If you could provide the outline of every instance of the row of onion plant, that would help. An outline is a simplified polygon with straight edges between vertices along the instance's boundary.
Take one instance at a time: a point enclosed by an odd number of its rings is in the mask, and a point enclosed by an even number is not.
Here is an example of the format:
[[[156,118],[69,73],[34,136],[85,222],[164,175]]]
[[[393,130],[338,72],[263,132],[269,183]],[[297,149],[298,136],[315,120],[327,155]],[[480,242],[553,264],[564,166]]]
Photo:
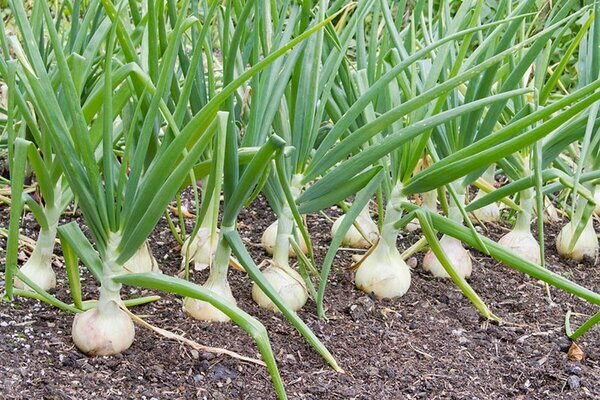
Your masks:
[[[236,322],[255,339],[280,398],[287,397],[264,325],[239,308],[226,276],[232,261],[253,281],[252,296],[263,308],[280,311],[335,370],[342,371],[332,355],[296,313],[312,297],[318,315],[324,319],[327,282],[337,252],[343,244],[370,248],[356,264],[356,287],[379,298],[401,297],[410,289],[411,271],[397,248],[398,235],[417,218],[423,237],[414,248],[430,247],[422,266],[437,276],[451,279],[485,318],[498,319],[467,282],[473,268],[465,243],[513,268],[600,306],[600,295],[544,268],[543,215],[546,198],[562,199],[572,221],[564,230],[566,254],[575,254],[590,226],[595,205],[593,184],[599,179],[598,88],[599,6],[572,10],[572,1],[539,11],[534,0],[516,5],[504,1],[494,14],[484,14],[484,1],[463,2],[457,9],[444,2],[433,11],[424,0],[413,4],[371,0],[348,4],[343,1],[289,2],[172,0],[141,2],[100,0],[65,2],[58,12],[39,0],[27,11],[19,0],[10,0],[17,35],[0,34],[0,71],[9,96],[3,109],[11,166],[11,218],[8,235],[6,294],[34,297],[74,313],[73,340],[82,353],[107,356],[124,351],[134,342],[135,329],[127,307],[157,298],[121,299],[122,284],[182,295],[185,312],[199,320]],[[249,254],[236,227],[238,214],[262,191],[278,219],[263,235],[263,244],[273,257],[262,272]],[[183,279],[160,274],[147,240],[163,216],[182,247]],[[480,211],[502,201],[517,212],[516,234],[496,243],[477,232],[467,212],[490,221]],[[323,211],[337,203],[347,211],[335,224],[331,243],[323,260],[315,259],[304,215]],[[41,228],[37,244],[28,262],[19,271],[17,258],[22,209],[31,210]],[[58,233],[73,304],[68,304],[49,293],[56,280],[50,261]],[[194,228],[187,234],[181,206],[178,230],[168,210],[173,198],[180,205],[183,190],[190,186],[195,206]],[[559,79],[577,48],[582,71],[577,88],[556,96]],[[83,301],[79,261],[100,284],[98,302]],[[77,221],[60,225],[60,217],[68,206],[81,211],[89,236]],[[27,164],[32,167],[39,192],[38,202],[23,189]],[[197,270],[211,268],[203,286],[190,282],[190,264]],[[499,190],[493,187],[496,168],[511,180]],[[537,246],[530,229],[535,209],[541,246]],[[467,206],[466,193],[473,182],[482,190]],[[563,56],[550,68],[555,49],[567,42]],[[369,204],[375,196],[379,222],[372,221]],[[510,245],[527,239],[535,247],[533,251]],[[572,335],[579,336],[597,321],[593,318]],[[408,200],[417,194],[425,200],[422,208]],[[438,214],[436,196],[445,215]],[[298,271],[289,257],[296,256]]]

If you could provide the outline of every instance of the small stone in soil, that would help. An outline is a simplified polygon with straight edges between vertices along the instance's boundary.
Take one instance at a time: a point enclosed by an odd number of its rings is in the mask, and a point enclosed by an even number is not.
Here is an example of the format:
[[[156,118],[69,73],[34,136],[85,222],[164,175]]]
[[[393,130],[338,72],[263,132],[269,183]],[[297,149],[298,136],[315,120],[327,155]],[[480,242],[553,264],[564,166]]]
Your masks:
[[[563,352],[568,352],[572,342],[567,338],[565,337],[560,337],[556,342],[557,347]]]
[[[197,364],[200,371],[207,371],[210,366],[209,362],[205,360],[204,360]]]
[[[417,267],[418,262],[416,258],[414,257],[410,257],[407,261],[407,265],[411,268],[413,269]]]
[[[212,373],[211,377],[213,380],[234,379],[237,377],[237,373],[228,369],[222,365],[218,364]]]
[[[567,380],[567,383],[569,387],[571,390],[575,390],[579,388],[581,384],[580,383],[580,379],[579,377],[575,375],[571,375]]]
[[[348,312],[352,318],[355,322],[367,318],[369,314],[373,312],[375,305],[374,301],[368,296],[363,296],[356,300],[356,304],[352,304],[348,309]]]

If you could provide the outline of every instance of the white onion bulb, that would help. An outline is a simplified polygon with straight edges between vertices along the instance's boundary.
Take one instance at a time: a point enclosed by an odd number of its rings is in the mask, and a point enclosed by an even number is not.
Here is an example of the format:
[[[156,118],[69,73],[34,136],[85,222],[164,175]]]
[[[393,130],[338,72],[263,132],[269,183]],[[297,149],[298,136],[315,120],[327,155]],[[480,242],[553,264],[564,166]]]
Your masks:
[[[56,275],[52,267],[52,259],[54,247],[55,233],[54,229],[49,231],[41,231],[39,235],[34,249],[31,255],[25,264],[21,267],[20,271],[42,289],[46,291],[52,291],[56,286]],[[16,288],[27,290],[33,290],[16,277],[14,283]]]
[[[561,222],[561,218],[559,217],[558,212],[555,206],[547,199],[545,199],[545,203],[543,215],[543,219],[544,223],[549,223],[549,224]]]
[[[492,203],[473,211],[473,213],[478,220],[482,222],[497,222],[500,218],[500,211],[499,207],[496,203]],[[476,196],[473,201],[477,200],[487,194],[481,190],[479,190]]]
[[[147,242],[144,242],[136,252],[123,266],[125,272],[132,273],[157,272],[161,272],[157,261],[153,255],[149,246]]]
[[[439,242],[447,257],[458,274],[464,278],[470,277],[472,272],[472,262],[468,251],[463,246],[460,240],[447,235],[443,235]],[[423,262],[423,269],[432,273],[434,277],[445,278],[449,278],[450,277],[434,253],[430,249],[425,256]]]
[[[290,267],[284,269],[274,265],[269,265],[262,273],[266,279],[282,298],[285,305],[292,310],[296,311],[302,308],[308,299],[308,293],[301,276]],[[252,289],[252,298],[262,308],[273,311],[280,311],[277,307],[263,291],[254,283]]]
[[[277,238],[278,222],[279,221],[275,221],[265,230],[262,236],[261,240],[261,244],[264,249],[268,254],[272,255],[274,250]],[[298,238],[300,247],[303,253],[306,254],[308,253],[308,247],[301,234],[298,231]],[[297,255],[291,245],[289,247],[289,256],[294,257]]]
[[[364,208],[358,216],[355,222],[356,222],[368,240],[366,240],[357,228],[352,224],[342,239],[342,245],[353,248],[361,248],[366,249],[372,246],[377,240],[379,236],[378,225],[371,219],[368,208]],[[336,235],[342,222],[346,215],[343,215],[334,222],[331,232],[332,238]]]
[[[119,307],[115,301],[109,301],[107,304],[97,307],[75,316],[72,328],[72,334],[73,340],[78,349],[84,353],[91,356],[103,356],[114,355],[122,352],[129,348],[133,342],[135,334],[135,330],[134,325],[130,317],[123,311]]]
[[[358,288],[366,293],[373,294],[378,298],[393,298],[402,296],[408,291],[411,281],[411,276],[409,267],[402,258],[395,244],[389,245],[385,239],[381,238],[375,245],[376,246],[372,253],[365,258],[357,269],[355,277],[355,283]]]
[[[589,258],[593,260],[598,256],[599,244],[593,225],[592,217],[590,218],[574,247],[572,251],[569,251],[569,245],[575,232],[572,222],[567,223],[561,230],[557,238],[556,243],[557,250],[560,255],[574,260],[581,261],[585,258]]]
[[[200,271],[205,269],[210,266],[215,254],[218,241],[216,239],[213,241],[212,250],[210,245],[211,239],[211,230],[203,227],[199,229],[197,234],[190,244],[190,237],[187,238],[183,245],[181,250],[182,260],[182,266],[183,268],[186,261],[186,255],[189,262],[193,262],[195,270]]]
[[[198,320],[221,322],[226,322],[230,320],[228,316],[209,303],[189,297],[185,297],[183,304],[183,308],[186,313]],[[224,300],[233,305],[237,304],[235,299],[233,296],[227,280],[216,279],[212,280],[210,279],[202,286],[212,291]]]
[[[530,231],[515,229],[502,237],[498,242],[501,245],[507,248],[519,256],[537,265],[541,265],[540,252],[540,248],[539,244]]]
[[[52,261],[51,262],[52,253],[45,255],[36,254],[34,249],[34,252],[25,264],[21,267],[20,271],[42,289],[46,291],[52,291],[56,286],[56,275],[51,265]],[[14,286],[20,289],[33,291],[30,287],[26,285],[19,279],[15,278]]]

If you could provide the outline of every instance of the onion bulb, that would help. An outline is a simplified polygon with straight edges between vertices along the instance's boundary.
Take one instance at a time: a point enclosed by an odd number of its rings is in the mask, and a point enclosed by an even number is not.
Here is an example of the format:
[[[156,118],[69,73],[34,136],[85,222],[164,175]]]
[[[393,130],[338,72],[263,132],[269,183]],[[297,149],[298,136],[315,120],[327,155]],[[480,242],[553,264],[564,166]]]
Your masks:
[[[212,249],[211,246],[211,229],[203,227],[198,230],[197,234],[191,241],[191,237],[188,237],[184,243],[181,250],[182,260],[182,266],[183,268],[186,261],[186,255],[188,261],[194,263],[194,269],[200,271],[205,269],[210,266],[214,257],[217,245],[217,240],[213,240]]]
[[[55,230],[42,230],[39,234],[35,247],[30,257],[25,264],[21,267],[20,271],[42,289],[46,291],[52,291],[56,286],[56,275],[52,267],[52,259],[54,246]],[[14,284],[17,288],[25,290],[33,290],[16,277]]]
[[[545,203],[543,215],[543,219],[544,223],[558,223],[561,219],[558,214],[558,212],[556,208],[549,199],[545,198]]]
[[[492,203],[473,211],[473,215],[481,222],[497,222],[500,218],[500,209],[497,203]],[[495,181],[495,164],[491,164],[488,168],[483,174],[481,178],[489,185],[493,185]],[[476,196],[473,201],[477,200],[485,196],[487,194],[484,190],[479,189]]]
[[[442,248],[452,266],[458,274],[464,278],[470,277],[472,272],[472,262],[468,251],[463,246],[460,240],[448,235],[444,235],[439,241]],[[429,250],[425,256],[423,262],[423,269],[432,273],[434,277],[445,278],[449,278],[450,277],[432,250]]]
[[[123,265],[125,272],[132,273],[157,272],[161,272],[157,261],[153,255],[147,241],[142,244],[142,245],[127,262]]]
[[[307,289],[300,275],[290,267],[282,268],[272,264],[267,267],[262,273],[265,278],[275,290],[283,300],[284,304],[289,308],[296,311],[302,308],[308,299],[308,294]],[[252,298],[262,308],[272,311],[280,311],[277,307],[255,282],[252,288]]]
[[[557,238],[556,243],[557,250],[560,255],[564,257],[579,261],[583,260],[585,258],[589,258],[593,260],[597,257],[599,249],[599,243],[593,225],[592,217],[590,218],[580,236],[575,244],[574,248],[570,252],[569,246],[575,232],[572,222],[567,223],[561,230]]]
[[[360,228],[365,235],[366,239],[355,226],[354,224],[350,226],[342,241],[342,245],[354,248],[361,248],[365,249],[371,247],[377,240],[379,236],[378,226],[371,218],[367,207],[365,207],[358,216],[355,222]],[[331,232],[332,237],[336,235],[342,222],[346,215],[343,215],[334,222]]]
[[[594,211],[596,215],[600,216],[600,186],[596,186],[594,194],[594,198],[596,203],[595,211]]]
[[[129,348],[134,340],[135,331],[134,325],[131,319],[125,312],[120,309],[118,304],[115,301],[111,300],[106,303],[80,314],[76,315],[72,327],[72,334],[73,340],[78,349],[84,353],[91,356],[103,356],[114,355],[122,352]]]
[[[27,262],[21,267],[20,271],[42,289],[46,291],[52,291],[56,286],[56,275],[51,265],[52,259],[52,252],[43,256],[41,251],[37,253],[35,252],[38,248],[37,246],[36,248]],[[33,290],[16,277],[14,284],[16,288],[27,290]]]
[[[517,255],[537,265],[541,265],[540,250],[540,245],[529,230],[521,229],[515,229],[503,236],[498,242],[501,245],[512,251]]]
[[[183,304],[184,311],[192,317],[198,320],[221,322],[226,322],[230,320],[228,316],[209,303],[204,301],[188,297],[185,297]],[[220,297],[221,299],[226,301],[232,305],[236,305],[236,301],[229,286],[227,279],[213,279],[209,278],[203,287],[212,291]]]
[[[481,222],[497,222],[500,218],[500,208],[496,203],[492,203],[480,208],[473,211],[473,215]],[[481,190],[479,190],[476,196],[473,201],[477,200],[487,194]]]
[[[275,221],[265,230],[262,236],[261,241],[262,246],[267,253],[271,255],[273,254],[276,243],[277,238],[278,226],[279,221]],[[306,254],[308,253],[308,247],[301,234],[300,235],[298,231],[298,236],[300,247],[303,253]],[[294,257],[297,255],[291,245],[289,245],[289,256]]]
[[[408,291],[411,281],[410,269],[401,256],[394,242],[390,245],[386,239],[382,238],[375,245],[375,249],[364,259],[358,268],[355,277],[355,283],[358,288],[366,293],[373,294],[378,298],[393,298],[402,296]]]

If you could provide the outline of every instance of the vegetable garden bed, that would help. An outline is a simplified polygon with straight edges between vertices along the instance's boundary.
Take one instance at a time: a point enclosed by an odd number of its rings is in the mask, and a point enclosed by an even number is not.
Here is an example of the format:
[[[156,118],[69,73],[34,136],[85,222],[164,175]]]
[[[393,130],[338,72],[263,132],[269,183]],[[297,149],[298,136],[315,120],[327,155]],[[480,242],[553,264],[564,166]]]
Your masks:
[[[515,398],[532,399],[598,398],[600,394],[600,329],[594,328],[578,342],[586,357],[581,361],[570,360],[567,352],[571,343],[564,334],[564,315],[568,311],[590,314],[595,310],[592,306],[564,292],[551,288],[552,303],[548,300],[544,285],[502,265],[481,253],[474,252],[474,276],[469,282],[496,314],[507,321],[501,325],[484,321],[463,294],[449,280],[436,280],[421,269],[422,254],[417,256],[419,266],[412,268],[412,289],[400,299],[374,301],[354,287],[350,270],[350,251],[341,251],[336,259],[326,303],[329,322],[320,321],[314,314],[314,304],[311,300],[299,314],[340,362],[345,374],[336,373],[328,367],[282,316],[260,309],[250,297],[251,284],[244,272],[230,272],[230,282],[240,307],[258,318],[267,328],[289,396],[295,399],[462,399],[466,398],[493,399]],[[72,316],[35,301],[21,298],[12,304],[0,302],[0,335],[4,338],[0,350],[0,399],[95,399],[99,398],[166,399],[272,399],[275,395],[266,368],[225,356],[196,350],[137,326],[135,344],[121,355],[88,359],[74,347],[70,338]],[[163,298],[155,303],[133,308],[138,315],[148,315],[147,321],[206,345],[221,347],[252,357],[259,357],[254,343],[240,328],[232,324],[213,324],[192,320],[182,312],[180,298],[159,293]],[[264,199],[258,198],[240,217],[240,230],[255,260],[266,259],[267,255],[257,244],[263,231],[275,219]],[[600,277],[593,265],[568,261],[555,254],[554,246],[548,245],[547,268],[595,290],[600,290]],[[163,219],[151,237],[152,248],[165,274],[176,274],[180,265],[178,246]],[[323,215],[308,215],[308,224],[318,260],[323,257],[330,241],[330,223]],[[58,297],[67,300],[64,268],[58,268]],[[497,239],[508,230],[507,226],[487,224],[489,237]],[[403,250],[420,238],[418,232],[399,238],[398,247]],[[546,237],[548,244],[553,244],[559,228],[550,224]],[[32,235],[38,229],[29,217],[23,234]],[[90,285],[83,290],[90,298],[98,295],[95,286]],[[7,224],[7,207],[1,207],[1,227]],[[205,279],[206,273],[194,273],[191,278],[198,283]],[[151,293],[125,288],[125,296]],[[341,213],[331,208],[326,214],[333,217]]]
[[[414,398],[599,398],[600,214],[600,1],[541,1],[335,0],[4,0],[0,23],[0,320],[0,399],[62,398],[385,399]]]

